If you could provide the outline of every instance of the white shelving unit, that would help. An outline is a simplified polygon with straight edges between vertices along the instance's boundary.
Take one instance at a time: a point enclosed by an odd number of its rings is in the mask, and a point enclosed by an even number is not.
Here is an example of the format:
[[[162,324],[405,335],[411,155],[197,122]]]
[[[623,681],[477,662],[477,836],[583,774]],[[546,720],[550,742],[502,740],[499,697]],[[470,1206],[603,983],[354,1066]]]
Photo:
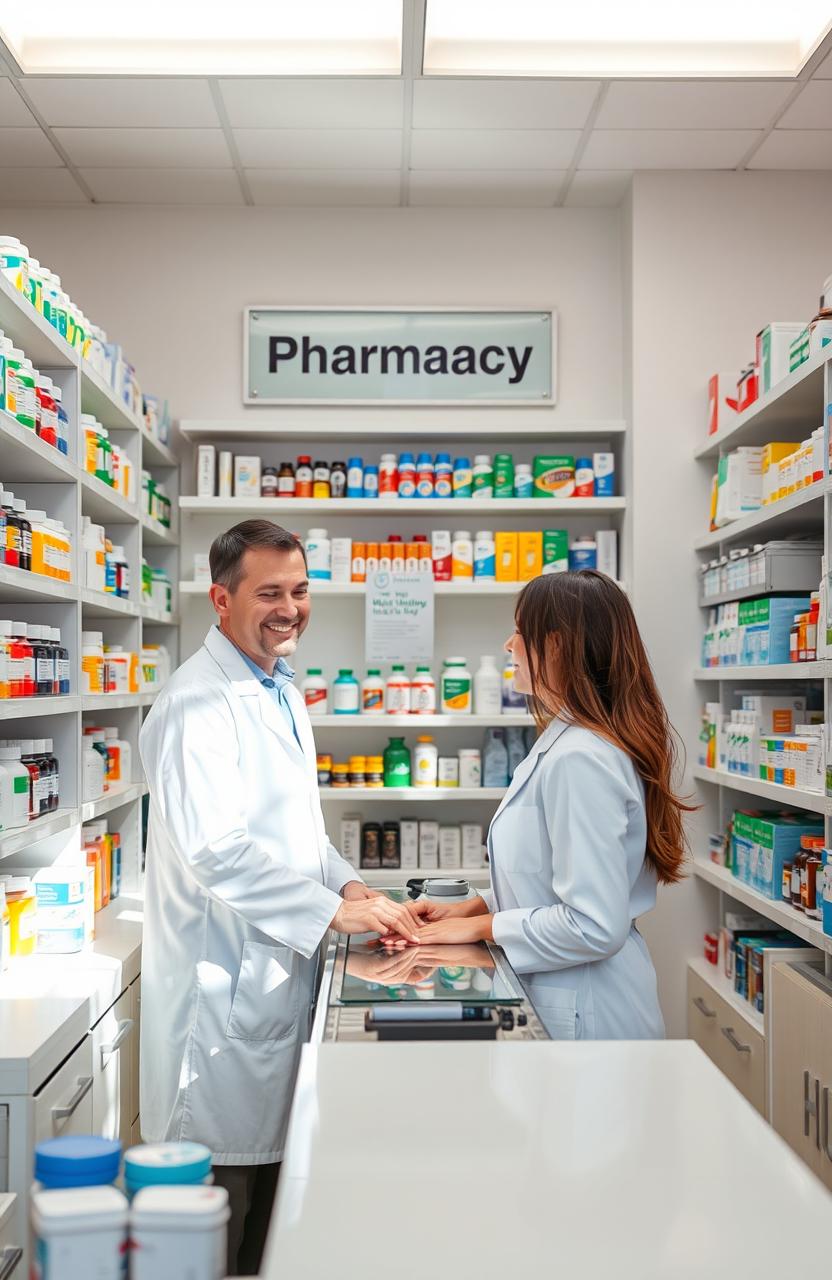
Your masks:
[[[785,804],[811,812],[825,814],[832,811],[832,802],[822,794],[781,785],[727,771],[697,766],[692,769],[692,775],[696,780],[712,784],[733,791],[762,797],[770,801],[772,805]]]
[[[732,875],[730,869],[711,863],[703,858],[694,858],[693,863],[694,874],[700,879],[719,889],[724,895],[752,909],[755,913],[765,916],[780,927],[786,929],[828,954],[832,954],[832,937],[824,934],[820,923],[807,918],[802,914],[779,900],[768,899],[761,894]]]
[[[768,681],[788,682],[823,679],[832,672],[832,663],[825,659],[820,661],[780,664],[773,664],[765,666],[731,666],[715,668],[697,668],[694,672],[694,680],[698,682],[719,681],[749,682]]]
[[[385,450],[449,452],[451,457],[510,451],[516,462],[530,462],[539,452],[577,456],[605,450],[614,453],[618,487],[627,473],[628,428],[623,420],[561,421],[554,410],[540,406],[516,408],[345,405],[246,409],[237,420],[181,422],[182,435],[194,446],[211,442],[219,452],[260,455],[263,466],[275,466],[302,453],[331,461],[358,456],[374,464]],[[381,541],[390,534],[430,534],[434,529],[501,530],[565,529],[574,536],[611,528],[618,532],[620,577],[629,583],[627,495],[601,499],[248,499],[195,497],[192,478],[179,503],[184,575],[179,584],[179,606],[188,652],[201,642],[213,615],[207,600],[208,586],[192,578],[193,552],[206,553],[215,535],[239,520],[266,516],[304,537],[311,527],[327,527],[331,537]],[[475,671],[481,654],[498,656],[513,627],[513,606],[523,582],[467,583],[436,583],[434,673],[437,680],[444,657],[461,653]],[[382,751],[390,732],[433,733],[441,756],[465,746],[481,747],[486,728],[527,729],[533,721],[525,713],[509,716],[315,717],[317,748],[344,762],[355,751]],[[307,667],[322,667],[330,681],[343,666],[361,675],[366,668],[363,643],[365,584],[312,582],[312,619],[293,664],[300,680]],[[412,813],[429,817],[433,805],[452,822],[482,822],[484,834],[502,790],[339,789],[323,789],[322,799],[332,838],[338,843],[340,817],[352,810],[368,821],[379,803],[391,820]]]
[[[717,967],[700,957],[691,961],[690,966],[713,990],[741,1016],[746,1023],[761,1035],[765,1035],[765,1021],[764,1016],[736,992],[732,984]]]
[[[0,860],[15,854],[17,864],[38,867],[78,848],[80,824],[112,813],[122,836],[124,892],[139,889],[141,864],[141,801],[145,790],[137,747],[142,715],[152,701],[153,693],[88,697],[81,696],[81,635],[84,630],[102,630],[106,642],[140,653],[143,643],[166,643],[174,666],[179,659],[176,602],[170,619],[141,608],[141,566],[143,556],[168,570],[176,596],[180,574],[176,530],[166,531],[142,517],[138,502],[130,503],[84,470],[80,413],[93,413],[126,451],[134,468],[136,493],[140,493],[143,466],[165,483],[175,500],[178,496],[178,459],[169,448],[152,439],[139,422],[85,362],[4,278],[0,275],[0,327],[33,362],[60,386],[69,421],[69,456],[65,456],[0,411],[0,481],[33,507],[62,520],[73,538],[72,582],[60,583],[30,572],[0,566],[0,617],[58,626],[70,656],[70,696],[0,700],[3,737],[51,737],[60,763],[61,809],[19,828],[0,832]],[[95,802],[82,803],[81,739],[84,723],[114,723],[132,748],[133,781],[116,785]],[[102,524],[113,542],[124,547],[129,566],[130,590],[126,600],[82,586],[81,522],[85,514]]]

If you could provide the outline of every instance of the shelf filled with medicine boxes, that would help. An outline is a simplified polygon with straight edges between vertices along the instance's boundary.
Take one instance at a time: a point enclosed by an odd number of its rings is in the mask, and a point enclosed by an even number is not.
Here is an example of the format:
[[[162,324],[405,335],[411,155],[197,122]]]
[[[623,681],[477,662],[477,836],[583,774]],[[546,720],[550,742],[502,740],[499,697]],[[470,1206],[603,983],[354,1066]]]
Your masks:
[[[42,780],[57,760],[57,792],[39,800],[41,812],[0,814],[0,862],[15,854],[15,865],[34,868],[74,856],[82,824],[105,819],[122,837],[123,891],[140,889],[143,782],[138,750],[139,726],[159,687],[143,680],[159,678],[179,660],[177,615],[179,556],[174,514],[178,488],[178,459],[169,445],[153,437],[159,426],[148,398],[143,421],[78,350],[74,350],[0,272],[0,328],[49,381],[65,417],[61,431],[50,434],[45,416],[42,431],[13,415],[5,402],[6,382],[0,379],[0,487],[26,505],[19,534],[32,537],[31,557],[15,563],[0,563],[0,647],[8,641],[3,619],[22,625],[35,690],[47,684],[47,665],[57,692],[30,693],[16,694],[0,661],[0,742],[32,743],[35,754],[43,749]],[[88,691],[88,634],[93,631],[116,656],[114,671],[126,672],[131,688],[109,693]],[[143,517],[143,467],[166,494],[174,528]],[[84,730],[108,729],[126,769],[124,775],[104,778],[104,746],[93,747]],[[121,469],[108,472],[92,445],[97,431]],[[94,777],[88,765],[94,751],[98,772]],[[166,515],[161,502],[153,515]]]
[[[719,461],[709,506],[722,523],[694,541],[701,568],[692,583],[702,614],[702,654],[693,674],[704,703],[699,739],[688,748],[700,806],[691,866],[697,886],[696,917],[709,921],[703,953],[688,956],[689,1034],[699,1037],[731,1013],[744,1019],[719,1064],[741,1089],[744,1084],[731,1074],[744,1052],[746,1065],[762,1053],[768,1088],[770,1050],[767,1006],[759,992],[751,997],[747,974],[724,975],[740,957],[726,954],[732,947],[756,955],[755,963],[816,955],[804,945],[826,954],[827,971],[832,972],[832,934],[825,932],[816,887],[823,882],[823,848],[831,846],[832,796],[828,791],[826,722],[832,718],[832,647],[827,647],[831,510],[826,414],[832,402],[831,347],[826,346],[766,391],[744,412],[724,415],[717,432],[696,450],[706,526],[707,484]],[[795,902],[783,898],[785,880],[798,894]],[[768,1094],[763,1105],[746,1090],[748,1098],[767,1115]],[[704,996],[692,999],[698,981]],[[799,867],[792,884],[792,861]]]
[[[184,576],[178,587],[184,652],[195,651],[215,617],[208,598],[208,551],[213,538],[239,520],[266,516],[303,538],[309,558],[312,617],[293,662],[301,688],[306,670],[321,668],[331,689],[340,668],[351,669],[359,679],[376,664],[364,660],[366,571],[384,567],[384,547],[390,539],[393,570],[401,547],[403,569],[426,556],[436,598],[432,674],[436,682],[436,711],[426,715],[314,715],[317,751],[338,764],[351,751],[383,751],[391,734],[403,734],[415,761],[416,737],[431,734],[440,759],[467,748],[484,752],[489,728],[531,733],[532,721],[522,705],[505,708],[509,714],[443,714],[439,682],[445,655],[464,655],[473,674],[484,655],[502,656],[502,646],[513,628],[513,604],[523,584],[551,561],[566,570],[572,545],[576,564],[585,544],[592,561],[619,582],[628,577],[629,533],[627,498],[621,483],[628,466],[628,435],[624,420],[559,422],[557,413],[539,406],[510,409],[337,406],[279,411],[249,408],[238,421],[181,422],[182,434],[192,447],[179,506]],[[351,810],[394,824],[437,804],[442,826],[474,823],[485,832],[504,792],[504,786],[422,788],[324,786],[321,793],[330,836],[336,844]],[[471,874],[488,883],[480,849],[464,861],[449,830],[444,861],[427,854],[427,872]],[[310,535],[323,527],[331,544],[331,577],[320,577]],[[362,867],[374,884],[399,883],[419,868],[410,855],[409,870]],[[465,579],[452,574],[455,533],[458,569],[470,555],[471,571]],[[471,475],[459,474],[453,484],[453,461],[468,458]],[[441,568],[443,541],[432,536],[444,529],[448,564]],[[377,542],[382,563],[373,565],[373,544]],[[308,488],[304,458],[310,461]],[[380,664],[384,678],[391,664]]]

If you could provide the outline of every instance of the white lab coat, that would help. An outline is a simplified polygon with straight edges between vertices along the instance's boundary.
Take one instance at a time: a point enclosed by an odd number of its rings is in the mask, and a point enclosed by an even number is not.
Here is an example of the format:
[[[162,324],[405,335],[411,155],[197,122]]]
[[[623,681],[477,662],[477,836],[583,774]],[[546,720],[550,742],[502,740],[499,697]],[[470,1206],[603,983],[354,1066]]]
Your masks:
[[[556,1039],[635,1039],[664,1037],[664,1026],[657,996],[655,972],[646,946],[634,921],[655,905],[657,880],[653,869],[645,862],[646,826],[643,785],[630,757],[594,732],[554,720],[518,766],[487,836],[493,887],[485,897],[494,913],[493,934],[520,978],[549,1034]]]
[[[150,791],[144,918],[142,992],[141,1125],[144,1141],[193,1140],[207,1144],[219,1164],[259,1164],[280,1160],[301,1045],[307,1035],[319,945],[341,901],[339,890],[357,875],[328,842],[320,806],[313,735],[303,699],[291,685],[287,689],[303,752],[271,694],[264,689],[232,643],[213,627],[202,646],[168,681],[142,727],[140,749]]]

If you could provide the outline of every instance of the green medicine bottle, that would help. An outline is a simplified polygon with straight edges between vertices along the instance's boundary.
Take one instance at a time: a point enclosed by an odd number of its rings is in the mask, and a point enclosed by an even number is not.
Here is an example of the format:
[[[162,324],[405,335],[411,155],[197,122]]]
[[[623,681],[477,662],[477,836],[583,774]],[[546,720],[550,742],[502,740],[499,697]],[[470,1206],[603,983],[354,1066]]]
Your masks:
[[[514,487],[515,473],[513,455],[508,453],[500,453],[495,455],[493,473],[493,497],[498,498],[511,498],[514,494]]]
[[[409,787],[411,783],[411,756],[403,737],[392,737],[383,753],[384,775],[384,787]]]

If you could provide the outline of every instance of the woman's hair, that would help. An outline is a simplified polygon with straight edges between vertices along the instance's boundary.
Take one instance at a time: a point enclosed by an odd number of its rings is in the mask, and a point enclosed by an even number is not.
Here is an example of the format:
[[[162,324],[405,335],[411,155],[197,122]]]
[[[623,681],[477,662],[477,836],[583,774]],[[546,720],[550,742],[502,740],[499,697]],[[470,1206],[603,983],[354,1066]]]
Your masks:
[[[657,688],[629,600],[612,579],[593,570],[540,576],[530,582],[520,594],[515,613],[516,626],[526,648],[531,679],[531,710],[540,731],[557,715],[567,723],[587,728],[602,736],[630,757],[644,783],[647,824],[646,856],[663,884],[680,880],[686,851],[683,814],[695,810],[673,791],[673,777],[677,763],[676,736]]]

